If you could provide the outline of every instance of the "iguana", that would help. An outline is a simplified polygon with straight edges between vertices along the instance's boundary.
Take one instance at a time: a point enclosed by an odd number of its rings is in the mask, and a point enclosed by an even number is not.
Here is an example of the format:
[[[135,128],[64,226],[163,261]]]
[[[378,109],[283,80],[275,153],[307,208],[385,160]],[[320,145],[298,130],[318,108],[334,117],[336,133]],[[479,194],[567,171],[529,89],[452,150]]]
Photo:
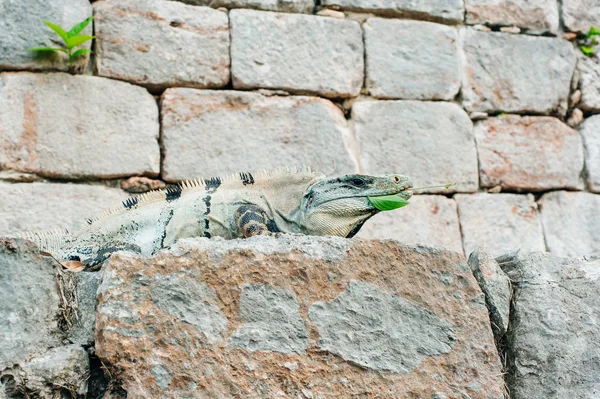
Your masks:
[[[127,199],[119,207],[110,209],[92,220],[88,220],[88,226],[76,234],[62,233],[27,233],[22,236],[34,242],[44,251],[69,268],[90,270],[96,268],[115,251],[128,250],[149,256],[183,238],[202,236],[210,238],[217,236],[231,239],[278,232],[353,237],[368,219],[380,211],[366,198],[397,194],[401,198],[407,200],[412,196],[412,184],[407,177],[395,174],[376,176],[352,174],[329,178],[304,168],[254,174],[244,173],[221,178],[187,181],[173,188],[151,192]]]

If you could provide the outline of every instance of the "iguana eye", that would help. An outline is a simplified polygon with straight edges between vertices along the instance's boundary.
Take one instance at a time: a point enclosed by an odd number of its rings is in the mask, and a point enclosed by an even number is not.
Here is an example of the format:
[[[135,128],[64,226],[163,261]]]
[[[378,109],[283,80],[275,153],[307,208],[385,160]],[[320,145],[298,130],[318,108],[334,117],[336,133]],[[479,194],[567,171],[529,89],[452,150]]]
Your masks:
[[[365,185],[365,181],[361,179],[356,178],[352,180],[352,184],[357,187],[361,187]]]

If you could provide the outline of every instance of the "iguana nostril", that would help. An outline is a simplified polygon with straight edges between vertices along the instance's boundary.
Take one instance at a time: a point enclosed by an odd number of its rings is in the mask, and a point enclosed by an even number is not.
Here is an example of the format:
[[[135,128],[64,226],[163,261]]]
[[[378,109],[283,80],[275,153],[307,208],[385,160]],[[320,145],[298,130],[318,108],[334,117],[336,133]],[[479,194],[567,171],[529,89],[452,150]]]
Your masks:
[[[393,180],[395,183],[399,183],[400,182],[400,178],[398,176],[394,176],[393,179]]]

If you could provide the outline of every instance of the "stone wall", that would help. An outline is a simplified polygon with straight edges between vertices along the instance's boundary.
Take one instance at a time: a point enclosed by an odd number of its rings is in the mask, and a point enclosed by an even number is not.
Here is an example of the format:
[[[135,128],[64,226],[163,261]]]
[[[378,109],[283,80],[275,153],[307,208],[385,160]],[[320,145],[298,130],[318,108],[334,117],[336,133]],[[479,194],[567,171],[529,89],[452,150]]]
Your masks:
[[[566,256],[600,253],[600,115],[600,63],[596,57],[584,58],[576,42],[592,25],[600,25],[600,0],[441,0],[429,1],[303,0],[278,1],[268,0],[190,0],[183,2],[160,0],[55,0],[24,0],[0,3],[0,235],[30,229],[66,228],[129,195],[125,190],[137,192],[186,179],[240,171],[307,165],[328,174],[352,172],[378,173],[397,172],[412,176],[416,186],[457,181],[451,193],[432,190],[416,197],[408,208],[377,216],[365,226],[362,237],[392,237],[408,243],[428,243],[470,253],[479,243],[488,246],[495,255],[520,248],[547,251]],[[27,48],[56,45],[54,34],[40,22],[43,18],[68,27],[92,14],[96,17],[86,33],[95,33],[94,54],[81,59],[69,75],[64,58],[37,60]]]

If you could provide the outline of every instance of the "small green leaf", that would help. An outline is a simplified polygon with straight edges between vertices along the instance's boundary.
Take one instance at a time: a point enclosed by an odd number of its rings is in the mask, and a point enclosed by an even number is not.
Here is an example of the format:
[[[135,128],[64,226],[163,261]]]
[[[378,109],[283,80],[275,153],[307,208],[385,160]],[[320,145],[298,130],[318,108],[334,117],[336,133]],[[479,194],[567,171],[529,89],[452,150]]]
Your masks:
[[[591,26],[589,30],[587,36],[588,38],[595,35],[600,35],[600,27],[596,26]]]
[[[580,46],[580,48],[583,54],[589,57],[591,57],[592,56],[594,51],[594,47],[592,46]]]
[[[61,27],[48,21],[44,20],[42,20],[44,24],[45,24],[54,31],[57,35],[61,37],[65,43],[66,43],[68,39],[68,35],[66,31]]]
[[[82,32],[87,26],[94,18],[93,16],[92,16],[79,23],[72,27],[67,33],[68,37],[70,38],[75,36]]]
[[[67,51],[65,49],[61,48],[48,48],[45,47],[41,48],[29,48],[29,51],[38,52],[62,52],[67,53]]]
[[[92,51],[88,49],[79,49],[72,53],[71,58],[75,58],[88,53],[92,53]]]
[[[67,39],[66,44],[69,49],[71,49],[86,42],[95,38],[95,36],[81,35],[82,36],[77,36],[71,37]]]
[[[386,195],[388,196],[367,197],[371,203],[374,207],[381,211],[387,211],[397,209],[405,206],[409,204],[409,202],[403,198],[397,195]]]

